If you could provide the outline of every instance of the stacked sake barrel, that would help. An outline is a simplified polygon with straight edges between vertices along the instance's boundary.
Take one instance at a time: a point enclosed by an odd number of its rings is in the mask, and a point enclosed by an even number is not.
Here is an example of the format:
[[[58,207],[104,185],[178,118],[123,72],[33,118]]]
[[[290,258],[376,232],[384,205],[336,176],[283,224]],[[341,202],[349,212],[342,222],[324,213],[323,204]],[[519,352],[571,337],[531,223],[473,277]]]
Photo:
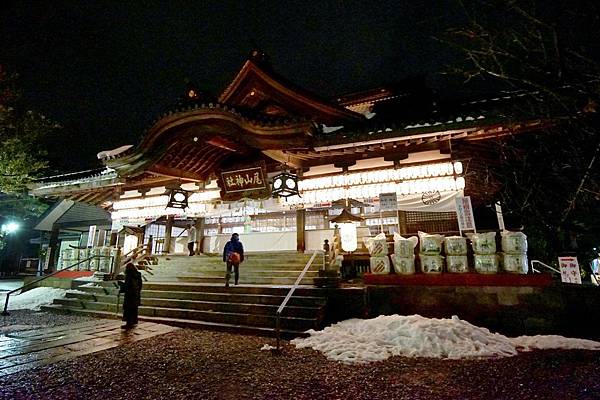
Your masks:
[[[503,268],[506,272],[520,274],[527,274],[528,270],[527,255],[527,240],[526,235],[521,232],[507,232],[502,232],[502,241],[501,239],[503,254]]]
[[[496,232],[488,232],[486,233],[479,233],[473,234],[471,238],[474,254],[474,265],[476,272],[486,274],[494,274],[498,272],[498,258],[496,254]]]
[[[442,250],[442,245],[444,238],[442,235],[434,234],[427,234],[423,232],[418,232],[420,245],[419,252],[419,257],[421,265],[421,269],[423,273],[434,274],[442,273],[443,269],[444,258],[441,254]]]
[[[83,271],[89,270],[89,261],[83,261],[86,260],[90,257],[90,249],[86,248],[84,249],[79,249],[79,260],[82,261],[77,267],[78,270]]]
[[[465,273],[469,271],[467,253],[467,245],[466,238],[459,236],[449,236],[444,238],[444,243],[446,258],[447,271],[451,273]]]
[[[394,253],[392,256],[392,263],[396,273],[406,275],[415,273],[415,259],[414,250],[418,242],[418,238],[415,236],[408,238],[403,237],[397,233],[394,233]]]
[[[374,274],[390,274],[390,262],[388,256],[388,248],[385,234],[381,233],[373,238],[366,239],[366,244],[370,257],[370,271]]]

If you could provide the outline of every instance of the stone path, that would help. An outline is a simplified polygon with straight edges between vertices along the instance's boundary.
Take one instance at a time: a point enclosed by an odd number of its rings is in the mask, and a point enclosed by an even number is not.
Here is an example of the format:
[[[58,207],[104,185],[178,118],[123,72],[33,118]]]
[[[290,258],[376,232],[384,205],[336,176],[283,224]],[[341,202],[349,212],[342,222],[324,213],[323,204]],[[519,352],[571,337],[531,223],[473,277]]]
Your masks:
[[[4,335],[0,335],[0,376],[8,375],[42,365],[47,365],[59,361],[73,358],[145,339],[177,330],[179,328],[148,322],[142,322],[133,329],[125,330],[121,329],[121,322],[113,320],[94,320],[84,322],[47,328],[25,330]]]

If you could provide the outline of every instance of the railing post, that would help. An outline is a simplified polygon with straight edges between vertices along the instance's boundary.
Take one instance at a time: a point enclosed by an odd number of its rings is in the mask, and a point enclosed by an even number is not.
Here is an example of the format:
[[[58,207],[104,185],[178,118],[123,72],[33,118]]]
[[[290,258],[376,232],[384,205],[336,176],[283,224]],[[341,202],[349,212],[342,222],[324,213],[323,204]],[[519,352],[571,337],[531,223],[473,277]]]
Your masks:
[[[279,351],[280,349],[280,315],[279,310],[276,314],[276,350]]]

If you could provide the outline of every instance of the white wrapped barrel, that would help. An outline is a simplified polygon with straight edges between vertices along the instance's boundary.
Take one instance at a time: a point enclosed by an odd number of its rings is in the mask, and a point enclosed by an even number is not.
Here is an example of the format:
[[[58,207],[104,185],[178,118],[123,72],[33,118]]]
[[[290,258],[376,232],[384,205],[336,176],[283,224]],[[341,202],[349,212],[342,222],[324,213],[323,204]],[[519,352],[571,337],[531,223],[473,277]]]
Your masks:
[[[431,254],[433,255],[440,254],[442,250],[442,244],[444,237],[438,234],[428,234],[424,232],[418,232],[420,243],[420,254]]]
[[[513,254],[527,254],[527,238],[525,234],[521,232],[510,232],[502,232],[502,238],[501,242],[502,244],[502,249],[504,253]]]
[[[99,260],[99,269],[100,271],[108,273],[110,269],[110,247],[98,247],[98,252],[101,257]]]
[[[79,249],[80,260],[78,261],[83,261],[78,266],[78,270],[83,271],[88,271],[90,267],[89,260],[88,260],[90,256],[90,250],[87,248],[83,249]],[[89,261],[85,261],[86,260],[87,260]]]
[[[414,249],[418,243],[418,238],[415,236],[409,238],[405,238],[398,234],[399,233],[394,233],[394,255],[397,257],[414,257]]]
[[[421,267],[422,273],[433,274],[437,274],[442,273],[443,269],[443,257],[439,255],[420,254]]]
[[[407,275],[415,273],[415,257],[414,255],[407,257],[400,257],[396,255],[392,255],[392,262],[394,269],[397,274]]]
[[[458,256],[462,256],[467,254],[467,243],[465,238],[461,236],[449,236],[444,238],[444,243],[445,251],[446,255]]]
[[[494,232],[490,232],[486,233],[479,233],[473,234],[471,238],[473,246],[473,250],[475,254],[484,255],[492,255],[496,253],[496,243],[495,239],[496,233]]]
[[[474,260],[475,268],[476,272],[484,274],[493,274],[498,272],[498,259],[496,254],[474,254]]]
[[[381,233],[376,236],[372,238],[365,239],[365,244],[369,252],[370,256],[374,257],[381,256],[387,256],[388,250],[386,238],[385,234]]]
[[[510,254],[504,253],[503,258],[503,266],[504,270],[510,273],[521,274],[527,274],[528,270],[527,255],[525,254]]]
[[[468,272],[468,260],[466,255],[447,255],[446,258],[447,271],[451,273],[464,273]]]
[[[390,262],[387,255],[385,256],[380,256],[370,257],[370,267],[371,273],[376,274],[390,274]]]
[[[89,270],[92,271],[97,271],[99,268],[99,258],[97,257],[99,254],[98,248],[92,248],[90,251],[90,257],[94,257],[90,260],[89,265]]]

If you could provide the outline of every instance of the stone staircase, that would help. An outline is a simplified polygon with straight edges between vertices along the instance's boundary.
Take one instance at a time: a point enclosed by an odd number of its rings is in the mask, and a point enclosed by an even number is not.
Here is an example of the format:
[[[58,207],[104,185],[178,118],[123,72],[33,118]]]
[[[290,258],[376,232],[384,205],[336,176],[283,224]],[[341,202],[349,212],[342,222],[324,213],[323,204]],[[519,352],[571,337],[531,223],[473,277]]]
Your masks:
[[[225,266],[220,256],[203,255],[190,257],[186,255],[171,255],[158,257],[158,264],[142,272],[144,280],[139,316],[141,320],[163,323],[173,325],[267,335],[274,334],[275,312],[312,255],[294,252],[273,253],[249,253],[240,267],[240,284],[234,287],[232,278],[228,289],[224,287],[225,275]],[[293,337],[302,335],[305,330],[321,328],[325,312],[326,291],[313,287],[313,278],[317,276],[322,260],[322,254],[318,254],[281,316],[282,337]],[[115,282],[99,282],[96,287],[79,286],[80,293],[68,293],[66,299],[58,299],[51,305],[43,308],[48,311],[85,314],[102,317],[117,318],[117,287]]]
[[[144,272],[144,279],[150,282],[210,283],[217,283],[224,284],[226,267],[220,255],[202,255],[189,257],[185,255],[158,256],[158,265],[153,265],[150,270]],[[240,284],[267,285],[293,285],[310,258],[312,254],[293,252],[265,252],[263,253],[249,253],[245,255],[245,260],[240,266]],[[322,263],[322,255],[318,254],[300,284],[305,285],[313,285],[313,278],[317,276]],[[233,275],[229,283],[233,285]]]
[[[276,310],[288,292],[290,287],[238,285],[227,288],[219,284],[160,282],[144,282],[141,303],[139,310],[140,320],[163,323],[171,325],[256,334],[270,336],[274,334]],[[44,311],[81,314],[100,317],[119,318],[117,311],[117,288],[115,282],[101,282],[95,287],[78,287],[79,293],[68,293],[66,298],[55,300],[53,304],[42,307]],[[319,329],[323,321],[325,309],[326,297],[321,289],[309,287],[299,287],[283,312],[281,318],[281,329],[282,337],[293,337],[300,336],[308,329]]]

